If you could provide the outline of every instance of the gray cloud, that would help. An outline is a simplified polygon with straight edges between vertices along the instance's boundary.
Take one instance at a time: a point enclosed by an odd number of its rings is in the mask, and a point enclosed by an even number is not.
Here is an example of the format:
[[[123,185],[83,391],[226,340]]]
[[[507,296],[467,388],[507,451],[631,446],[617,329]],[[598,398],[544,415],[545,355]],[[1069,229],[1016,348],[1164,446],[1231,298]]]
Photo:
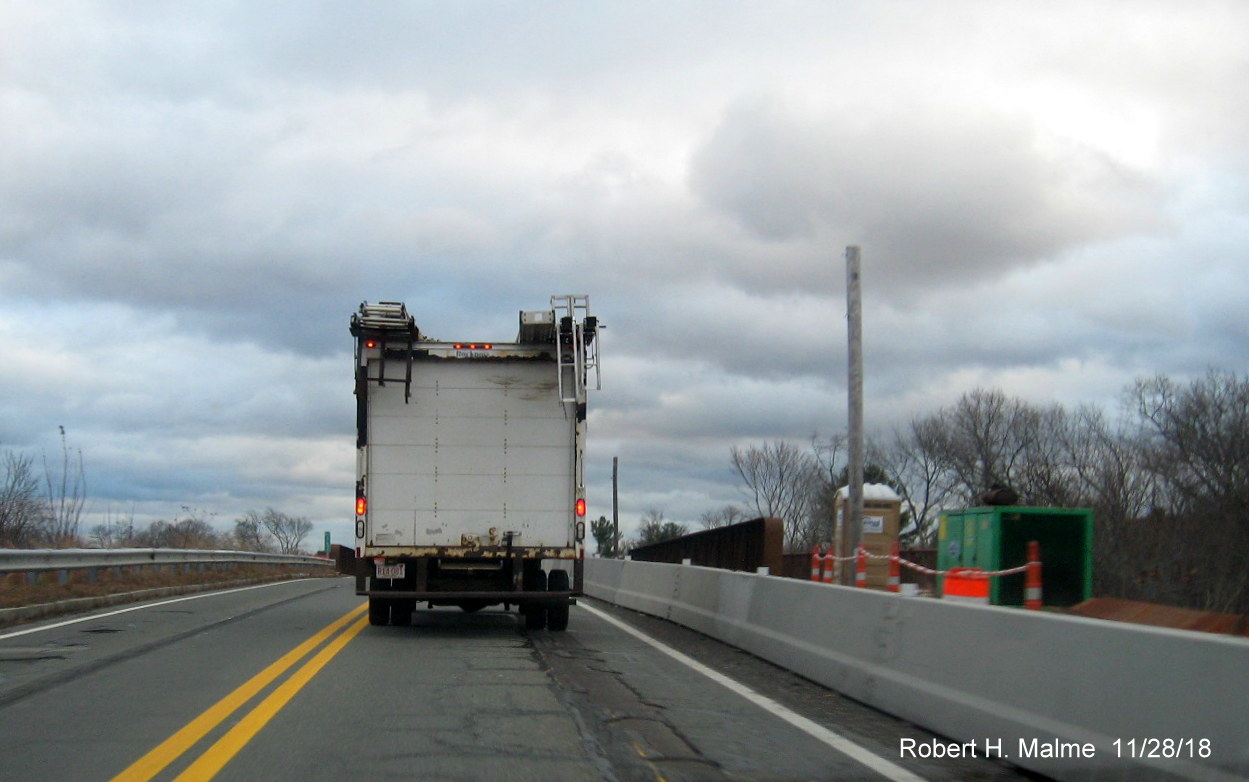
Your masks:
[[[763,100],[735,106],[691,161],[691,186],[707,203],[766,241],[820,244],[835,236],[856,237],[878,262],[879,282],[913,296],[917,287],[961,285],[981,277],[999,277],[1017,266],[1041,262],[1079,246],[1168,228],[1157,187],[1146,177],[1089,150],[1068,146],[1044,151],[1038,130],[1021,119],[922,106],[860,118],[851,110],[839,116],[804,117],[777,101]]]

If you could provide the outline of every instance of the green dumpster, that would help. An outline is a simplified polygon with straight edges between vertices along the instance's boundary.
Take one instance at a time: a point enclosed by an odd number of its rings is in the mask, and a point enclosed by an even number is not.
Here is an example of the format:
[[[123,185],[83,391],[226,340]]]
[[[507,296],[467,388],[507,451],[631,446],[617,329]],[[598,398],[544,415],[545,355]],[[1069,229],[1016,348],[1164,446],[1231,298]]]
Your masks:
[[[1071,606],[1092,597],[1093,514],[1091,510],[1016,506],[991,506],[944,512],[940,518],[937,548],[937,566],[941,571],[956,567],[975,567],[990,571],[1010,569],[1026,564],[1028,542],[1034,540],[1039,543],[1042,564],[1043,604],[1047,606]],[[989,602],[994,605],[1022,606],[1024,602],[1025,573],[990,579]]]

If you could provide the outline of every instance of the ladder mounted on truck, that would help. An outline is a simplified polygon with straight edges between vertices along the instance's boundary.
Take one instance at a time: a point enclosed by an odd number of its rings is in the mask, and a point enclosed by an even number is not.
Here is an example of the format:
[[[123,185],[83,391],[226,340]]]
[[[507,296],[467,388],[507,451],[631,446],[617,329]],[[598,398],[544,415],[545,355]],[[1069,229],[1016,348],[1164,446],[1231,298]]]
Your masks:
[[[563,402],[584,402],[584,393],[587,388],[590,371],[594,371],[594,390],[601,390],[601,377],[599,368],[598,347],[595,338],[598,326],[596,317],[589,315],[589,295],[563,295],[551,297],[551,305],[555,318],[558,335],[556,354],[559,398]],[[570,368],[572,372],[571,384],[565,384],[565,368]]]
[[[364,386],[371,379],[383,386],[388,382],[403,382],[405,390],[405,403],[410,401],[412,376],[412,360],[414,345],[422,337],[413,319],[402,302],[362,302],[359,311],[351,316],[350,333],[357,338],[356,353],[356,371],[357,393],[363,398]],[[401,349],[405,357],[403,378],[387,378],[386,373],[386,358],[388,349]],[[367,349],[377,349],[379,357],[379,373],[377,378],[367,377],[368,362],[363,359],[363,352]]]

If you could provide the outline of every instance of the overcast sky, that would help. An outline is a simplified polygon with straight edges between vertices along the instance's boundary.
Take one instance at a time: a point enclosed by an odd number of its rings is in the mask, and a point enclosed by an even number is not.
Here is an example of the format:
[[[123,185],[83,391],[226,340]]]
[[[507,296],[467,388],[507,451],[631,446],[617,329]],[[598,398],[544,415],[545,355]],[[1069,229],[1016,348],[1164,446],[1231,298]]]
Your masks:
[[[1161,373],[1183,379],[1215,366],[1243,373],[1249,363],[1249,3],[1186,2],[685,2],[80,2],[0,0],[0,448],[57,456],[60,424],[85,459],[92,524],[108,514],[170,519],[185,507],[208,514],[224,530],[245,510],[274,506],[349,542],[355,453],[349,318],[361,300],[404,300],[422,330],[438,338],[510,340],[519,310],[546,308],[551,294],[586,293],[602,322],[603,390],[590,399],[590,516],[611,515],[611,456],[621,457],[621,519],[627,530],[652,506],[681,522],[740,498],[729,464],[729,446],[845,430],[845,246],[862,247],[867,427],[880,433],[981,386],[1040,402],[1112,404],[1134,378]]]

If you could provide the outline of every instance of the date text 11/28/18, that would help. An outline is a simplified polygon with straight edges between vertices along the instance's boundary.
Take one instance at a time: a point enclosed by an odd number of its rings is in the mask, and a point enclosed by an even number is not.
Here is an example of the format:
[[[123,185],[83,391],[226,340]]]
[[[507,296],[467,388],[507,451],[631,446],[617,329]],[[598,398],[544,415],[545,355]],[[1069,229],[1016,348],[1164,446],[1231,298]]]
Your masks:
[[[1184,739],[1133,738],[1128,740],[1117,739],[1112,742],[1118,757],[1150,759],[1210,758],[1212,753],[1211,741],[1207,739],[1182,738]]]

